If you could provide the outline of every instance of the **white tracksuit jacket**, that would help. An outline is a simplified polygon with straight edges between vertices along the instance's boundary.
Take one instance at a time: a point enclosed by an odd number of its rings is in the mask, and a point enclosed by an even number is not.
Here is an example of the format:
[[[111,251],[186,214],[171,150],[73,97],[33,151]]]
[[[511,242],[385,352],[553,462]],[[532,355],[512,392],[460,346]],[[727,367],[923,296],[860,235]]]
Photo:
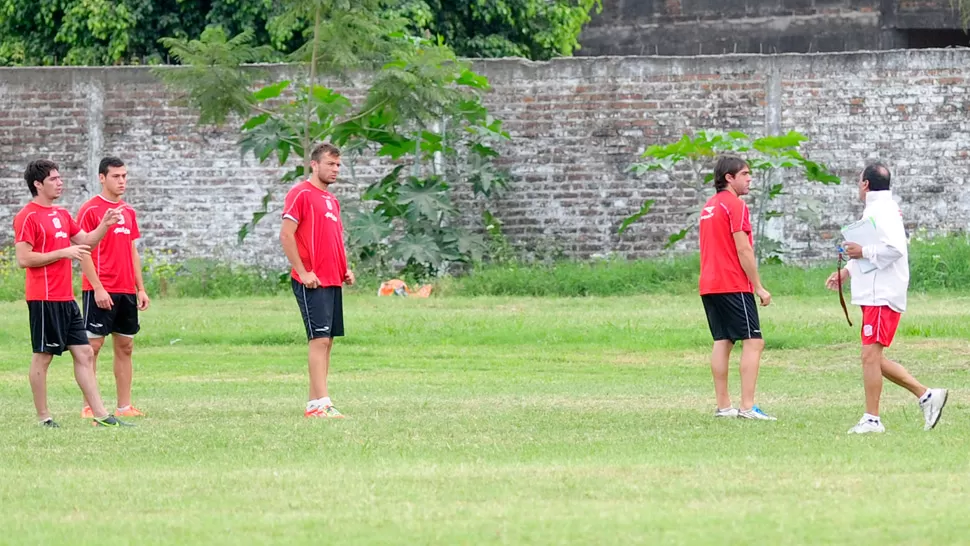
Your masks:
[[[863,306],[887,306],[900,313],[906,310],[909,277],[908,254],[908,242],[899,206],[892,198],[891,191],[869,191],[866,196],[866,206],[862,217],[872,219],[880,239],[880,244],[864,246],[862,250],[863,256],[878,268],[868,273],[862,273],[856,260],[850,260],[847,265],[851,279],[851,304]]]

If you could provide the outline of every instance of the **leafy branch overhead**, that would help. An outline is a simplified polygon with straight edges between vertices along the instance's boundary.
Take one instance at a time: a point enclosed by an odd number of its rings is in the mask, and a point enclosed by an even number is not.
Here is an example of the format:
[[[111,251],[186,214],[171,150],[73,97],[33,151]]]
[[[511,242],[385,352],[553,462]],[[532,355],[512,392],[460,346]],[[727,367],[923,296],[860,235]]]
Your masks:
[[[807,159],[798,149],[808,140],[804,135],[793,131],[783,135],[773,135],[753,139],[743,132],[716,132],[702,131],[694,135],[685,134],[677,141],[663,145],[651,145],[641,156],[642,161],[634,164],[628,169],[639,177],[655,171],[674,172],[686,168],[690,174],[690,184],[698,196],[698,201],[683,213],[686,220],[684,228],[669,236],[666,244],[668,248],[685,237],[697,224],[700,207],[712,192],[713,164],[718,156],[725,153],[738,154],[748,162],[753,174],[749,207],[752,211],[756,243],[759,259],[776,258],[780,251],[780,243],[765,235],[768,221],[784,215],[771,206],[774,201],[787,193],[787,189],[800,180],[811,183],[839,184],[841,180],[824,165]],[[811,199],[802,199],[794,214],[805,224],[817,225],[819,221],[819,204]],[[623,220],[618,230],[621,235],[633,225],[647,216],[657,200],[651,199],[645,201],[640,210]],[[795,171],[795,176],[775,176],[790,170]]]

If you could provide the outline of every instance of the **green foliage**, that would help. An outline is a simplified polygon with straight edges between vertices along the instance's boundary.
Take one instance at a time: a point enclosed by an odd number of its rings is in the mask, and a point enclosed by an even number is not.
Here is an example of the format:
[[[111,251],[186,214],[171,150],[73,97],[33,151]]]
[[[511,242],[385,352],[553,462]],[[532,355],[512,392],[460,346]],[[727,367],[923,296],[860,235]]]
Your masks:
[[[247,115],[258,98],[248,90],[258,72],[239,70],[242,64],[256,62],[268,59],[274,54],[267,46],[252,46],[253,33],[248,30],[229,40],[222,27],[208,27],[198,40],[164,38],[160,41],[170,50],[172,56],[181,63],[183,67],[160,67],[154,69],[155,73],[171,86],[184,91],[190,104],[200,111],[200,124],[223,124],[230,114]]]
[[[406,27],[413,35],[440,36],[463,57],[519,56],[537,60],[571,54],[578,47],[577,36],[593,10],[601,10],[601,0],[478,0],[474,2],[451,0],[135,0],[0,0],[0,65],[111,64],[161,64],[168,60],[168,46],[158,42],[162,36],[185,40],[200,35],[207,26],[219,26],[230,36],[251,32],[253,45],[270,46],[282,55],[292,55],[293,60],[309,62],[312,56],[307,42],[317,29],[319,64],[326,73],[346,73],[373,68],[391,53],[377,37],[389,35],[389,29]]]
[[[765,234],[770,219],[782,216],[781,212],[773,208],[773,202],[797,184],[803,182],[829,184],[840,184],[840,179],[829,171],[826,166],[807,159],[797,150],[808,138],[794,131],[785,135],[769,136],[753,139],[741,132],[715,132],[701,131],[695,136],[685,134],[678,141],[664,145],[652,145],[640,156],[647,161],[633,164],[629,170],[639,176],[655,170],[673,171],[685,165],[690,169],[692,185],[700,200],[684,212],[687,217],[684,228],[668,237],[667,248],[686,237],[697,224],[701,207],[709,195],[714,177],[713,173],[701,174],[719,154],[732,153],[742,156],[748,163],[752,171],[753,178],[750,190],[749,205],[752,213],[756,252],[760,261],[780,261],[781,243]],[[817,228],[820,224],[821,203],[809,197],[801,197],[794,215],[803,224]],[[621,235],[634,223],[649,213],[655,200],[647,200],[639,211],[622,221],[618,231]],[[799,178],[789,175],[788,170],[794,170]]]
[[[514,56],[537,60],[546,60],[554,57],[571,55],[580,46],[577,39],[584,24],[588,22],[593,11],[599,12],[602,8],[602,0],[479,0],[471,2],[463,0],[396,0],[391,2],[394,11],[410,20],[412,30],[418,33],[424,32],[439,36],[462,57],[501,57]]]

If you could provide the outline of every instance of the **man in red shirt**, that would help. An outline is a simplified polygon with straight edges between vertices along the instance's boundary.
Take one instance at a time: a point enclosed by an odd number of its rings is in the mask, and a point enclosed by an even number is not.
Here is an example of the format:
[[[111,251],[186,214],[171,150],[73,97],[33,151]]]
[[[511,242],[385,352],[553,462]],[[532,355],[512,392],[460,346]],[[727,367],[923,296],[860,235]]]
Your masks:
[[[71,261],[89,254],[89,249],[100,241],[110,227],[120,220],[120,211],[111,208],[92,232],[82,230],[66,210],[52,204],[62,194],[63,184],[56,164],[48,160],[36,160],[27,165],[24,177],[33,198],[14,218],[16,258],[20,267],[27,269],[25,287],[29,315],[33,353],[29,378],[38,419],[43,426],[57,428],[57,423],[53,421],[47,405],[47,371],[54,355],[61,355],[66,348],[71,352],[74,362],[75,378],[86,399],[90,401],[95,425],[114,427],[126,425],[107,412],[100,397],[93,366],[93,352],[84,331],[80,313],[73,294]]]
[[[77,215],[77,221],[82,230],[93,230],[110,210],[121,210],[121,217],[89,255],[82,257],[82,294],[84,327],[93,350],[95,370],[99,353],[108,334],[112,335],[117,396],[116,416],[138,417],[143,416],[142,412],[132,405],[131,393],[132,379],[132,356],[134,336],[140,329],[138,312],[148,309],[150,300],[144,288],[140,257],[134,243],[140,236],[136,214],[133,208],[122,200],[127,184],[127,171],[123,161],[115,157],[104,157],[99,164],[99,180],[102,186],[102,192],[82,205]],[[86,401],[81,416],[87,418],[93,417],[90,405]]]
[[[764,345],[754,294],[758,296],[763,307],[771,303],[771,295],[761,284],[757,268],[748,207],[739,197],[748,193],[751,179],[750,168],[744,160],[735,156],[721,156],[715,167],[715,186],[717,193],[708,200],[701,211],[700,222],[700,244],[701,266],[699,288],[714,342],[711,364],[717,401],[716,417],[735,417],[760,420],[776,420],[754,405],[757,378]],[[740,374],[742,387],[740,408],[733,408],[728,390],[728,371],[730,355],[735,343],[743,340]]]
[[[328,189],[336,180],[341,166],[340,153],[335,146],[325,143],[317,146],[311,153],[311,174],[308,180],[295,185],[287,194],[283,210],[280,237],[282,248],[292,267],[291,283],[304,323],[308,340],[309,398],[304,417],[339,418],[344,417],[333,405],[329,396],[327,382],[333,338],[344,335],[342,300],[342,284],[353,285],[355,275],[347,268],[339,201]]]

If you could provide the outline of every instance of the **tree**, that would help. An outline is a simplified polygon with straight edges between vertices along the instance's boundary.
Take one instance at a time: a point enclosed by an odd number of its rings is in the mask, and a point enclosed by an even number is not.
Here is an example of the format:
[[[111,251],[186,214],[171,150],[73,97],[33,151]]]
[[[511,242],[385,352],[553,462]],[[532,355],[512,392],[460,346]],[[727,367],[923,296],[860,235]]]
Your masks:
[[[453,262],[470,262],[480,259],[485,245],[481,236],[463,229],[461,212],[453,203],[452,188],[468,185],[471,194],[487,198],[505,185],[506,176],[490,161],[499,154],[492,144],[508,138],[499,121],[492,119],[482,104],[480,94],[489,84],[441,42],[408,36],[403,19],[385,16],[375,9],[379,0],[293,0],[276,19],[277,28],[299,28],[301,20],[313,19],[313,31],[290,58],[305,68],[305,79],[275,81],[253,92],[247,91],[253,74],[241,65],[258,53],[245,34],[229,39],[220,29],[208,29],[199,40],[165,39],[165,43],[188,68],[158,68],[156,73],[185,94],[186,99],[200,110],[200,119],[210,123],[225,123],[234,114],[242,116],[240,149],[254,155],[261,164],[274,158],[281,167],[289,167],[280,182],[292,182],[307,173],[312,144],[328,139],[344,148],[352,177],[355,158],[369,152],[400,163],[364,192],[362,209],[348,222],[353,257],[385,271],[392,268],[421,277],[440,274]],[[377,70],[366,76],[368,89],[364,102],[355,108],[345,96],[321,83],[323,77],[352,79],[365,69]],[[269,211],[277,188],[270,187],[251,220],[239,230],[240,242]],[[290,158],[302,158],[301,165],[292,166]]]
[[[254,46],[270,45],[282,55],[291,54],[305,44],[315,27],[314,14],[289,0],[0,0],[0,65],[159,64],[168,61],[167,49],[158,42],[163,37],[186,39],[199,36],[207,26],[221,26],[228,37],[250,31]],[[600,0],[426,0],[386,0],[368,3],[375,17],[392,20],[407,19],[411,34],[442,37],[460,56],[473,57],[519,56],[537,60],[571,54],[578,47],[577,36],[593,10],[602,8]]]
[[[701,131],[695,137],[685,133],[679,141],[664,145],[651,145],[641,156],[645,161],[632,165],[629,170],[638,175],[657,170],[673,171],[679,167],[686,167],[691,184],[699,200],[683,212],[686,219],[684,228],[669,236],[666,249],[681,240],[696,227],[701,207],[709,195],[714,176],[712,172],[704,173],[712,159],[723,153],[737,153],[746,160],[754,175],[749,197],[756,251],[759,261],[781,259],[781,242],[770,237],[767,232],[769,220],[784,215],[773,206],[775,201],[793,187],[797,181],[780,175],[790,169],[800,172],[805,181],[826,184],[840,184],[840,179],[829,171],[826,166],[806,159],[797,149],[808,139],[799,133],[792,131],[785,135],[769,136],[753,139],[741,132],[735,131],[727,133]],[[803,196],[793,214],[800,223],[818,228],[820,224],[821,203]],[[639,211],[624,220],[617,233],[622,234],[633,224],[648,214],[656,200],[647,200]]]
[[[461,56],[479,58],[515,56],[536,60],[546,60],[554,57],[571,55],[579,47],[578,36],[593,10],[602,10],[602,0],[480,0],[472,2],[465,0],[397,0],[393,10],[408,18],[414,31],[439,35]]]

